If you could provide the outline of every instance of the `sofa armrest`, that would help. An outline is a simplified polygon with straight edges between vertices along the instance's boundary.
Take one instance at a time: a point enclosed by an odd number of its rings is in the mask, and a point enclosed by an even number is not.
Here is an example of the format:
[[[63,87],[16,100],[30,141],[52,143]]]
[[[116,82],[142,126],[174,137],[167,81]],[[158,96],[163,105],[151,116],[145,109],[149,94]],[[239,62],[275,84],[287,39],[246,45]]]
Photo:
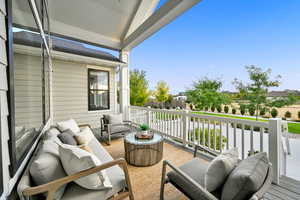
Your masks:
[[[194,157],[198,156],[197,155],[197,151],[200,150],[201,150],[208,153],[209,154],[214,157],[218,156],[219,154],[206,147],[198,145],[195,145],[194,153]]]
[[[75,174],[67,176],[45,184],[33,187],[27,188],[23,191],[23,195],[26,196],[30,196],[42,193],[47,192],[47,200],[52,200],[55,192],[62,186],[66,184],[74,181],[82,177],[87,176],[93,174],[110,167],[117,165],[121,166],[124,172],[125,176],[126,183],[130,194],[128,195],[132,194],[131,185],[126,161],[124,159],[120,158],[103,164],[99,166],[79,172]]]
[[[184,178],[188,183],[198,188],[201,193],[201,197],[199,197],[199,199],[204,200],[217,200],[217,198],[205,189],[193,179],[187,175],[187,174],[177,167],[171,164],[169,161],[165,160],[163,162],[162,177],[161,184],[161,188],[160,199],[163,200],[164,187],[166,175],[166,167],[168,166],[174,171]]]
[[[89,127],[92,131],[92,129],[90,124],[82,124],[78,125],[79,127],[80,128]]]

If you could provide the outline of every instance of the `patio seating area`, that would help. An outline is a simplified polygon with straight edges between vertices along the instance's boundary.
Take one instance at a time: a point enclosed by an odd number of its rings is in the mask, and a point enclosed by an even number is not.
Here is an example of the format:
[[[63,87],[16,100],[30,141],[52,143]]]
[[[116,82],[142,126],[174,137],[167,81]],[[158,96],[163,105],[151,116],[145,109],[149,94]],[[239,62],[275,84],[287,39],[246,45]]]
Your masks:
[[[151,200],[155,199],[159,199],[159,194],[160,190],[162,165],[163,161],[149,167],[137,167],[130,165],[128,165],[129,172],[131,179],[132,186],[135,199]],[[273,185],[265,195],[264,198],[268,200],[296,200],[300,198],[300,182],[297,181],[284,176],[280,179],[281,185]],[[163,160],[168,160],[176,166],[180,166],[193,158],[193,152],[190,150],[178,145],[171,142],[166,141],[164,144],[164,151]],[[104,146],[114,159],[121,158],[125,158],[124,149],[123,138],[113,139],[110,146]],[[183,194],[174,187],[169,184],[167,184],[165,188],[165,200],[183,200],[188,199]],[[207,159],[199,157],[205,162],[209,162]]]
[[[85,200],[100,199],[119,200],[124,198],[134,200],[161,200],[161,183],[165,183],[164,200],[183,200],[188,198],[168,181],[162,181],[163,165],[166,160],[179,168],[197,156],[199,161],[207,164],[216,156],[230,149],[238,149],[231,170],[225,175],[222,184],[239,163],[256,154],[263,154],[268,167],[264,178],[258,177],[262,183],[250,193],[253,195],[265,185],[272,185],[264,195],[265,200],[300,200],[300,182],[285,176],[287,152],[284,140],[287,136],[287,124],[280,119],[271,119],[267,121],[256,121],[228,118],[191,113],[187,110],[171,110],[132,106],[130,100],[130,51],[202,0],[169,0],[162,3],[157,0],[143,1],[139,0],[121,1],[63,0],[57,1],[39,0],[17,1],[0,0],[0,43],[1,47],[0,62],[0,200],[46,199],[51,200],[60,195],[61,200]],[[143,132],[152,134],[151,140],[139,142],[135,131],[137,127]],[[200,145],[201,151],[195,154],[193,148]],[[213,192],[221,188],[221,183]],[[251,200],[258,200],[255,195]],[[170,172],[169,166],[166,173]]]

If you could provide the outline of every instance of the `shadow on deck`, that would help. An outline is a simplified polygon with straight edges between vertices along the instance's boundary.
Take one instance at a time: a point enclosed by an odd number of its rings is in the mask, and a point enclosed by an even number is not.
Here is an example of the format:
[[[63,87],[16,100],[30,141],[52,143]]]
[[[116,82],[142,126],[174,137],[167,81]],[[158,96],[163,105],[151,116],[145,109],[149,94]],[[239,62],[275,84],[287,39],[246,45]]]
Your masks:
[[[135,199],[140,200],[159,200],[160,183],[161,179],[162,161],[150,167],[136,167],[129,165],[129,171],[131,179]],[[265,195],[265,199],[270,200],[300,200],[300,182],[290,178],[286,177],[282,177],[279,185],[272,185],[269,192]],[[163,160],[168,160],[175,165],[178,166],[184,163],[193,158],[192,152],[182,147],[180,148],[176,145],[165,142],[164,145],[164,151]],[[114,159],[124,157],[124,148],[123,139],[116,139],[112,141],[111,146],[104,145],[104,146],[112,156]],[[177,189],[170,185],[167,185],[165,192],[165,200],[185,200],[188,199],[177,190]],[[203,162],[208,162],[207,160],[203,159]]]

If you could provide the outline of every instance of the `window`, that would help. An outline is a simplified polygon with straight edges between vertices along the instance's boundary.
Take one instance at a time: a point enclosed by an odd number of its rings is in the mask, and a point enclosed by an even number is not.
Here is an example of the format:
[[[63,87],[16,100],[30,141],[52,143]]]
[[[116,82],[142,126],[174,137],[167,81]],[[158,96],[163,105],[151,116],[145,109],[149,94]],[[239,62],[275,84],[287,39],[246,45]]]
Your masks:
[[[8,37],[9,43],[9,80],[11,84],[9,89],[10,123],[10,156],[11,162],[10,171],[12,177],[15,174],[19,167],[37,139],[48,120],[50,115],[49,96],[49,75],[51,59],[48,45],[49,35],[47,35],[49,28],[46,0],[25,1],[13,0],[10,10],[11,16],[9,30],[12,34]],[[38,12],[34,15],[34,6]],[[40,21],[41,27],[36,26]]]
[[[88,69],[88,107],[89,111],[100,110],[107,110],[110,108],[109,103],[109,72],[107,71],[96,70],[92,69]]]

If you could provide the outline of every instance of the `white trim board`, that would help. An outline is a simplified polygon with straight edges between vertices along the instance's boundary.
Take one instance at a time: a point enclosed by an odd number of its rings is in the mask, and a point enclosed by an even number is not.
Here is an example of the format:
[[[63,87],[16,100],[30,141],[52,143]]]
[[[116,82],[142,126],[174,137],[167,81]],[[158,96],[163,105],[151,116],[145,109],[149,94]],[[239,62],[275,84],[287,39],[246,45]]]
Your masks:
[[[79,63],[83,63],[91,65],[100,65],[110,67],[114,67],[126,65],[126,63],[117,62],[113,61],[104,60],[104,59],[95,58],[84,56],[68,53],[51,50],[51,55],[52,59],[56,59],[65,61],[69,61]],[[14,51],[17,53],[24,54],[28,55],[39,56],[41,52],[39,48],[28,46],[16,44],[14,44]]]

